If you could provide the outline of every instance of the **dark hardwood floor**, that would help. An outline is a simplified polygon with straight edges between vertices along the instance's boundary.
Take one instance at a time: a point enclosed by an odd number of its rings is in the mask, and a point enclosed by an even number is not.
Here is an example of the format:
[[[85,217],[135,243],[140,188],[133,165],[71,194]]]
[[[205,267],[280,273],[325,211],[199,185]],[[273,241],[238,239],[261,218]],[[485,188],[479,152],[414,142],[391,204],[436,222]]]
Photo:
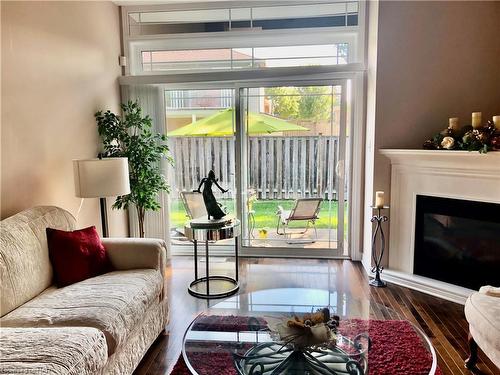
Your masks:
[[[464,360],[468,354],[468,346],[467,341],[468,325],[463,312],[463,306],[395,285],[390,285],[386,288],[374,288],[368,286],[366,273],[359,263],[345,260],[320,260],[264,258],[242,258],[240,262],[240,293],[272,288],[295,287],[335,290],[360,298],[366,298],[391,308],[421,328],[431,340],[437,353],[439,365],[444,375],[471,374],[464,367]],[[152,346],[135,372],[138,375],[169,374],[181,353],[183,335],[190,322],[202,311],[221,300],[206,301],[189,296],[186,287],[193,277],[193,260],[189,257],[174,257],[169,263],[167,274],[170,319],[165,335],[161,335]],[[231,274],[234,266],[231,258],[211,258],[211,273]],[[481,374],[500,374],[500,372],[484,354],[480,352],[478,366]]]

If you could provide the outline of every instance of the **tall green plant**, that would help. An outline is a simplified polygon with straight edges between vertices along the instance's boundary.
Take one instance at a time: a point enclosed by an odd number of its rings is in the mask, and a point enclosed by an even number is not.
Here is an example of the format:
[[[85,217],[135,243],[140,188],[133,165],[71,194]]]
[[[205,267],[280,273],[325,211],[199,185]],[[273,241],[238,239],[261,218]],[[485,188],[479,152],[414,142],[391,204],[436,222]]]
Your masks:
[[[146,211],[150,210],[155,211],[161,208],[157,200],[158,194],[162,191],[170,192],[170,188],[161,171],[161,161],[164,160],[173,165],[173,160],[169,154],[169,149],[166,143],[166,136],[161,134],[152,132],[152,119],[148,116],[143,117],[139,102],[129,102],[121,105],[123,115],[119,116],[108,110],[104,112],[100,111],[95,114],[99,134],[102,140],[104,147],[103,157],[127,157],[129,165],[130,185],[131,194],[118,197],[112,207],[118,209],[122,208],[127,209],[132,203],[137,211],[140,237],[144,237],[144,221]]]

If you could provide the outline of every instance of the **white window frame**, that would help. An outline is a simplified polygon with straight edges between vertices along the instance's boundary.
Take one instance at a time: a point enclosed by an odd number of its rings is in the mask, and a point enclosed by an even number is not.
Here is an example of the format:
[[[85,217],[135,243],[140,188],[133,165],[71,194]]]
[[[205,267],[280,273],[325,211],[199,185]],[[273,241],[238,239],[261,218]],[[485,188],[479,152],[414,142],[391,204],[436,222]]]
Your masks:
[[[269,257],[328,258],[361,260],[362,230],[352,230],[352,228],[362,228],[363,217],[362,213],[363,195],[362,183],[363,173],[363,154],[354,151],[364,149],[363,103],[364,77],[363,72],[350,72],[345,74],[329,73],[318,75],[286,76],[273,79],[272,85],[276,84],[289,85],[317,85],[322,82],[329,84],[334,81],[341,82],[350,79],[352,84],[353,107],[349,121],[351,125],[349,132],[352,136],[349,157],[351,161],[349,192],[350,201],[348,223],[348,257],[341,255],[341,250],[308,248],[306,252],[299,254],[293,249],[288,249],[284,247],[271,247],[261,248],[244,246],[239,237],[241,256],[260,257]],[[270,86],[269,79],[251,79],[253,80],[225,81],[196,81],[180,83],[166,83],[162,86],[164,90],[214,88],[228,88],[235,89],[235,106],[238,117],[239,99],[239,89],[246,87]],[[213,255],[230,256],[234,251],[233,246],[220,246],[214,247],[211,251]],[[236,153],[235,160],[241,160],[241,141],[242,133],[241,129],[237,129],[236,134],[237,143],[235,147]],[[178,255],[192,255],[192,248],[185,246],[172,248],[172,253]],[[241,170],[241,165],[236,163],[236,189],[241,193],[242,189]],[[236,211],[239,216],[242,211],[241,204],[242,200],[240,196],[236,201]]]
[[[350,152],[351,164],[350,210],[349,221],[349,257],[354,260],[362,260],[363,210],[363,200],[364,152],[354,152],[354,150],[364,150],[365,131],[366,59],[366,3],[359,0],[358,19],[358,26],[326,28],[277,30],[262,30],[249,37],[249,31],[216,32],[199,34],[184,34],[133,36],[128,35],[128,13],[149,11],[172,10],[209,9],[225,7],[245,7],[262,5],[264,2],[246,1],[227,1],[198,4],[188,3],[164,5],[137,6],[122,7],[122,33],[124,54],[130,60],[125,68],[125,75],[119,78],[120,85],[161,85],[166,89],[200,88],[213,86],[235,88],[263,84],[271,79],[276,83],[298,83],[352,79],[353,105],[351,115],[351,125],[353,129]],[[142,63],[141,50],[226,48],[265,47],[264,42],[272,45],[271,39],[280,40],[280,45],[294,45],[309,44],[314,39],[314,44],[353,43],[355,48],[349,50],[348,64],[338,65],[245,69],[203,72],[194,72],[172,73],[161,72],[138,74],[134,66]],[[265,5],[293,5],[308,4],[308,2],[291,0],[287,1],[266,1]],[[264,249],[262,254],[256,251],[247,256],[294,256],[278,251],[272,254],[268,253]],[[331,258],[323,253],[312,250],[308,257]],[[333,1],[316,0],[317,5]],[[221,255],[229,254],[221,249]],[[361,228],[356,231],[351,228]]]
[[[364,1],[358,1],[358,26],[323,27],[303,29],[244,31],[177,34],[165,34],[132,36],[128,34],[129,26],[129,14],[138,12],[213,9],[234,7],[269,6],[309,4],[312,2],[298,1],[267,1],[263,3],[236,1],[227,1],[229,2],[178,4],[147,6],[134,6],[122,7],[122,33],[124,53],[128,60],[125,70],[125,75],[162,75],[166,72],[143,72],[142,67],[142,51],[177,50],[227,48],[241,48],[304,45],[314,45],[349,43],[348,64],[361,62],[365,62],[365,33],[366,5]],[[323,3],[346,2],[338,0],[329,1],[323,0],[313,2],[319,6]],[[245,70],[255,70],[253,69],[238,69],[238,71]]]
[[[343,32],[337,31],[331,34],[327,32],[318,35],[318,29],[308,29],[296,34],[295,32],[288,33],[281,30],[277,31],[272,30],[266,31],[262,31],[254,35],[240,31],[231,32],[230,35],[220,35],[221,33],[202,34],[176,35],[171,35],[156,39],[140,40],[129,41],[129,63],[130,67],[129,74],[136,75],[166,74],[166,72],[158,71],[142,71],[142,51],[159,51],[166,50],[171,51],[182,50],[238,48],[248,48],[302,45],[311,45],[311,40],[314,40],[315,45],[347,43],[351,46],[358,46],[358,34],[351,32]],[[348,63],[353,63],[359,60],[357,48],[353,48],[349,47],[348,59]],[[248,68],[244,70],[252,70],[252,68]],[[222,72],[228,70],[218,70]]]

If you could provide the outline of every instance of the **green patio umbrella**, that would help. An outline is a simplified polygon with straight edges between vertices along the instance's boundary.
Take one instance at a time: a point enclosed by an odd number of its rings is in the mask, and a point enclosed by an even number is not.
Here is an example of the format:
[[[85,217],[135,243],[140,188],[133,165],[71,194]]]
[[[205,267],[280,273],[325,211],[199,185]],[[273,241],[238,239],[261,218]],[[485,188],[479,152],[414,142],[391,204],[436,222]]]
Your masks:
[[[168,133],[169,137],[192,136],[224,136],[233,135],[233,109],[230,108],[219,112],[174,130]],[[294,131],[308,131],[309,129],[263,113],[254,113],[250,112],[248,116],[248,123],[249,134],[257,134]]]

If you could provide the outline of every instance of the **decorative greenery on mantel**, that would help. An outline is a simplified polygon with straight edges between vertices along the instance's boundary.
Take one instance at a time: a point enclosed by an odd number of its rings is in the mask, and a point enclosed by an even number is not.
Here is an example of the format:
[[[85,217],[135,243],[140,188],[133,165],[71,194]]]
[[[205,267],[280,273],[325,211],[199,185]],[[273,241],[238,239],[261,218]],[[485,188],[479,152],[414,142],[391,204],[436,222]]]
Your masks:
[[[104,147],[103,157],[127,157],[129,162],[130,184],[131,194],[118,197],[112,207],[118,209],[122,208],[127,209],[132,204],[137,210],[140,237],[144,237],[144,225],[145,211],[150,210],[155,211],[161,208],[157,200],[158,194],[163,191],[169,192],[170,188],[161,170],[161,160],[167,160],[171,165],[174,161],[169,154],[169,149],[166,143],[166,136],[161,134],[152,132],[152,119],[148,116],[143,117],[141,108],[138,102],[130,102],[120,105],[124,116],[119,116],[109,111],[104,112],[100,111],[95,114],[99,134],[102,140]]]
[[[377,151],[381,154],[390,158],[394,156],[395,157],[401,157],[413,159],[432,157],[432,159],[436,159],[437,157],[441,157],[444,159],[454,159],[461,158],[474,159],[479,158],[497,160],[495,159],[500,158],[500,152],[492,152],[487,154],[471,152],[463,150],[454,150],[454,152],[443,152],[442,150],[434,149],[436,150],[426,149],[380,149]]]
[[[483,126],[481,123],[481,112],[476,112],[472,114],[472,125],[468,125],[461,128],[458,123],[458,118],[450,118],[448,127],[423,143],[423,148],[430,150],[451,150],[474,151],[479,151],[479,153],[486,153],[489,151],[496,151],[500,150],[500,116],[495,116]]]

